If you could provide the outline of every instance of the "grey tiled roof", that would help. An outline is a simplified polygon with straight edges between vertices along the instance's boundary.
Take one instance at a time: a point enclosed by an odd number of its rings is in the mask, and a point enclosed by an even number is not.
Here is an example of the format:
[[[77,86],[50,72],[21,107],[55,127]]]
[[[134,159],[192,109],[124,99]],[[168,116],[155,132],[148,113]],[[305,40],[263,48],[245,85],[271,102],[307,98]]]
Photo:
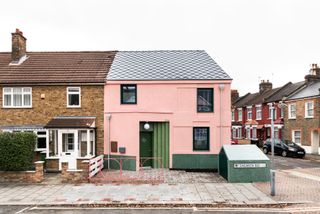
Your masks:
[[[230,76],[225,72],[221,68],[205,51],[199,50],[182,51],[178,50],[179,51],[119,51],[116,55],[110,70],[107,76],[107,80],[231,80]]]
[[[288,100],[303,99],[301,98],[315,97],[320,96],[320,80],[319,82],[315,82],[308,85],[307,85],[300,90],[295,93],[288,98]]]

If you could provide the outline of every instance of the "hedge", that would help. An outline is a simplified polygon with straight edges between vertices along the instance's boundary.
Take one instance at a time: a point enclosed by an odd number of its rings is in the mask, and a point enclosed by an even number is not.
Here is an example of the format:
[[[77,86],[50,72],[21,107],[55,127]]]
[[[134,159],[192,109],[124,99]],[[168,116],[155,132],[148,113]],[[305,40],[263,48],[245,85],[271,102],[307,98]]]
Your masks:
[[[33,133],[26,132],[10,133],[0,133],[0,170],[5,171],[16,171],[29,170],[34,168],[33,164],[34,152],[37,136]]]

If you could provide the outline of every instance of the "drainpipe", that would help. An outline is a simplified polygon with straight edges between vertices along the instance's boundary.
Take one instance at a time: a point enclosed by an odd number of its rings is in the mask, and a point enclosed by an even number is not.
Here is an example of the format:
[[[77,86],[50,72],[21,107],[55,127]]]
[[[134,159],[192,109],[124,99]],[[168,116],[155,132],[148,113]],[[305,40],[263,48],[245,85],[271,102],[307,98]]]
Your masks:
[[[107,140],[108,146],[108,171],[110,168],[110,154],[111,150],[110,139],[110,131],[111,121],[110,123],[111,118],[111,114],[106,114],[106,118],[108,121],[108,130],[107,134],[108,136]]]
[[[219,136],[220,138],[219,143],[218,158],[218,172],[220,172],[219,165],[219,151],[221,150],[222,142],[222,93],[225,87],[225,85],[223,84],[219,84],[220,98],[220,110],[219,115],[220,125]]]

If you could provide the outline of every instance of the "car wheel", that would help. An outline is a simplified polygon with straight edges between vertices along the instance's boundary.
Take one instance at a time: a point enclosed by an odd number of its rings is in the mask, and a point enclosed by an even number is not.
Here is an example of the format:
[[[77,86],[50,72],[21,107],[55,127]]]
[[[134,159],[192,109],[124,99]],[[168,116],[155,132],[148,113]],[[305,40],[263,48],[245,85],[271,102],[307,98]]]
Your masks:
[[[267,148],[263,148],[263,150],[264,154],[268,154],[268,149]]]
[[[281,155],[283,156],[281,157],[286,157],[287,156],[287,152],[286,151],[282,151]]]

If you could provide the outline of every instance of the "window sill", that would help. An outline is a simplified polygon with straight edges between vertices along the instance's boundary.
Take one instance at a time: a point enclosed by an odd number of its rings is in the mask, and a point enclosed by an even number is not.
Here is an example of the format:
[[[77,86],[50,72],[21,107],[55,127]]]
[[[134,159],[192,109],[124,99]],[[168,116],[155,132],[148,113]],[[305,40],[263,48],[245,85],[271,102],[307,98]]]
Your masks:
[[[305,116],[305,119],[313,119],[315,117],[311,116]]]
[[[40,152],[46,151],[46,148],[42,149],[36,149],[33,151]]]
[[[67,108],[72,108],[70,109],[74,108],[78,109],[82,107],[80,106],[67,106]]]
[[[296,120],[296,118],[287,118],[290,120]]]
[[[32,105],[31,107],[1,107],[4,109],[32,109]]]

